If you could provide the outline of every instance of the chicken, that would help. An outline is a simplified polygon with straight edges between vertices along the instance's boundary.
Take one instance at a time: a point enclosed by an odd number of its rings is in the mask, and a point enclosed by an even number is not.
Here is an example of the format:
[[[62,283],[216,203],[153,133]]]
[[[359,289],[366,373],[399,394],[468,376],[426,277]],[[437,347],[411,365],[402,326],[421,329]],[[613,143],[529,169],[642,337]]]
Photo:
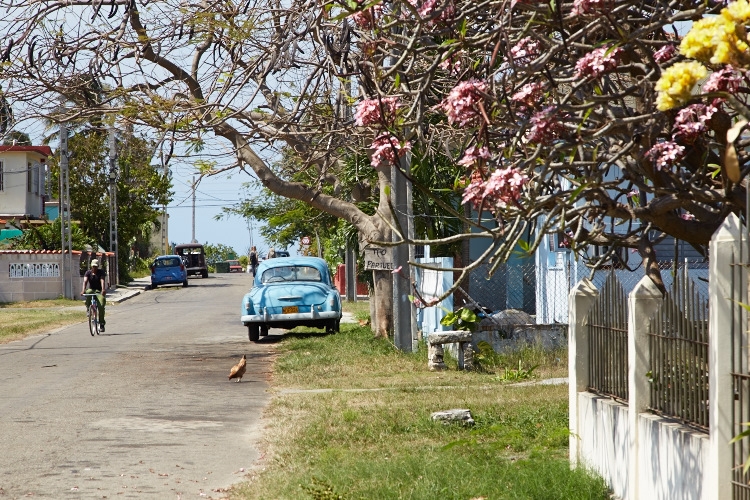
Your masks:
[[[236,378],[239,383],[246,371],[246,355],[243,355],[242,359],[234,366],[232,368],[228,377],[229,379]]]

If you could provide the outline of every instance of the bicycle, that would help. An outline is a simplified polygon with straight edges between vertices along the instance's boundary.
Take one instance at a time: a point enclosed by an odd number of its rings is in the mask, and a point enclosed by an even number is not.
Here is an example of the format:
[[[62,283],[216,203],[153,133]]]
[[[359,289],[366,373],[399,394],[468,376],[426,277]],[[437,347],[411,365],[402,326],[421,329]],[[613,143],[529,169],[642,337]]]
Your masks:
[[[87,308],[87,313],[89,329],[92,336],[99,335],[100,331],[99,329],[98,308],[98,298],[96,293],[91,293],[89,294],[82,294],[81,297],[92,297],[91,303]]]

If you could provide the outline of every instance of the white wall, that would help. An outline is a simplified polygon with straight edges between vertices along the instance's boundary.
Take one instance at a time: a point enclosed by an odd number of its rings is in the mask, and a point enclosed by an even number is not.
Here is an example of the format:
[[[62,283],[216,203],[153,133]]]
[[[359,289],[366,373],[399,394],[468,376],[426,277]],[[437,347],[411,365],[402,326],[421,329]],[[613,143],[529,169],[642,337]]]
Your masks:
[[[39,218],[43,215],[42,198],[44,194],[44,185],[45,173],[44,164],[40,163],[42,156],[33,152],[25,152],[7,151],[0,153],[0,160],[3,164],[3,188],[0,192],[0,214],[13,215],[27,215],[32,218]],[[32,179],[37,182],[32,187],[32,192],[28,194],[27,181],[28,162],[37,171],[35,175],[32,170]]]

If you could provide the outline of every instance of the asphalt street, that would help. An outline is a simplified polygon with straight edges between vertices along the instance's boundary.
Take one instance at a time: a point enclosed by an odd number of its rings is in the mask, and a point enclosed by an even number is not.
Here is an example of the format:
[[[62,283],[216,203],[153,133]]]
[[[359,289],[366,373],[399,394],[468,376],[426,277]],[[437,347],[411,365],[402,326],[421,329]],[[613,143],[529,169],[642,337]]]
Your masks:
[[[250,286],[250,274],[217,274],[206,279],[190,278],[190,286],[145,290],[137,285],[111,295],[105,334],[93,338],[84,323],[0,346],[0,498],[81,498],[222,498],[227,487],[243,479],[258,457],[262,413],[269,400],[268,391],[273,344],[279,338],[273,334],[257,344],[248,341],[247,329],[239,323],[241,297]],[[246,353],[248,369],[241,383],[227,380],[229,369]]]

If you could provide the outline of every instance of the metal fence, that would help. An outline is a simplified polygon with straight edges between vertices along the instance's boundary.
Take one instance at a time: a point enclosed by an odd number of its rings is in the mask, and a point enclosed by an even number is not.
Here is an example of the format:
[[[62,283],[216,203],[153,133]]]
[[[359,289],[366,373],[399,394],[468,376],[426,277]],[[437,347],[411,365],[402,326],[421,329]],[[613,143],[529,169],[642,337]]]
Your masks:
[[[613,273],[622,286],[626,297],[644,276],[642,269],[608,268],[593,271],[570,257],[552,265],[543,266],[533,261],[506,264],[499,267],[493,275],[489,276],[489,265],[481,265],[472,272],[467,282],[456,296],[455,306],[468,305],[473,307],[477,305],[483,310],[511,319],[511,323],[522,324],[530,321],[540,325],[566,325],[568,321],[568,294],[578,282],[587,276],[599,290]],[[665,285],[669,290],[677,274],[689,276],[695,284],[696,294],[708,298],[708,262],[704,260],[683,260],[678,262],[666,261],[659,265]]]
[[[677,273],[670,288],[657,312],[649,324],[650,366],[650,380],[651,384],[650,409],[661,416],[677,419],[685,424],[707,431],[709,426],[708,401],[709,397],[708,386],[708,300],[699,293],[693,281],[687,277],[687,272]]]
[[[587,322],[589,337],[589,371],[590,381],[588,390],[596,393],[614,397],[623,400],[628,400],[628,313],[626,296],[623,286],[612,271],[606,279],[595,302],[588,313]]]
[[[748,295],[748,270],[750,259],[750,253],[747,247],[747,237],[741,246],[742,250],[732,263],[732,276],[731,299],[735,305],[733,312],[731,337],[732,343],[732,365],[731,369],[734,399],[734,404],[732,410],[732,436],[736,436],[750,429],[747,424],[750,420],[750,365],[748,347],[748,310],[743,306],[750,303]],[[744,472],[744,463],[750,456],[750,437],[739,440],[732,444],[732,481],[733,499],[738,500],[750,500],[750,475]]]

